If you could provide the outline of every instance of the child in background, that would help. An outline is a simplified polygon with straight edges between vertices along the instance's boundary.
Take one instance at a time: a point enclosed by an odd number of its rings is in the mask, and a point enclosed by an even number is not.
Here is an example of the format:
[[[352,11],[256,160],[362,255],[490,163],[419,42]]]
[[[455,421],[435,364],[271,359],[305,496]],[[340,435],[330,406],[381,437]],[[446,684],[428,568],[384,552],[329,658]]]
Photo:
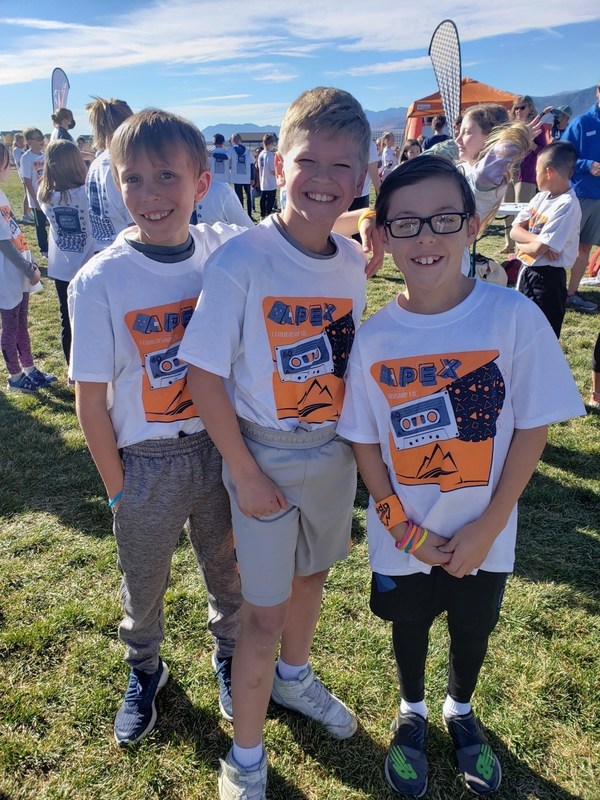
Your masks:
[[[260,200],[260,213],[261,219],[266,219],[273,211],[275,203],[277,186],[277,182],[275,174],[275,159],[273,151],[275,140],[273,134],[266,134],[263,138],[263,149],[260,153],[257,160],[259,175],[259,186],[261,191]]]
[[[37,201],[37,192],[43,171],[45,140],[41,131],[34,127],[24,129],[24,136],[29,147],[23,154],[21,158],[21,173],[26,189],[30,208],[33,215],[36,228],[36,236],[41,256],[47,258],[48,250],[48,238],[46,226],[47,220]]]
[[[567,293],[566,270],[572,267],[578,255],[579,232],[582,214],[579,202],[569,182],[576,164],[577,152],[574,146],[569,142],[557,140],[546,147],[537,155],[536,170],[536,181],[539,191],[524,210],[516,216],[510,235],[518,246],[518,257],[523,264],[517,283],[517,289],[535,302],[545,314],[555,333],[559,337],[565,313]]]
[[[321,87],[303,93],[288,109],[282,122],[275,168],[278,185],[287,185],[286,209],[223,246],[208,263],[203,293],[184,336],[180,355],[188,364],[191,395],[224,460],[224,480],[230,494],[243,596],[242,627],[234,655],[232,676],[234,741],[219,774],[219,798],[232,800],[244,797],[265,800],[267,763],[262,737],[269,699],[321,723],[336,740],[351,737],[358,726],[352,713],[316,677],[308,661],[320,609],[323,588],[330,566],[348,555],[355,490],[355,466],[349,446],[336,436],[336,424],[341,408],[347,359],[365,303],[365,259],[355,242],[330,232],[338,216],[346,210],[364,183],[371,131],[360,104],[345,91]],[[224,380],[230,379],[233,401]]]
[[[21,182],[23,185],[23,209],[22,222],[27,223],[34,223],[35,221],[31,213],[26,190],[21,172],[21,168],[20,164],[22,155],[24,154],[26,145],[25,138],[22,133],[17,133],[14,138],[12,151],[13,157]]]
[[[38,193],[38,201],[50,224],[50,236],[48,258],[48,277],[54,280],[59,302],[61,326],[61,343],[67,365],[70,357],[71,335],[67,296],[68,285],[79,269],[94,252],[95,243],[91,233],[88,202],[85,184],[87,170],[80,151],[75,143],[60,138],[50,142],[46,151],[43,174]]]
[[[86,182],[92,235],[95,241],[97,251],[106,248],[115,241],[117,234],[132,223],[132,218],[123,201],[122,196],[115,183],[110,166],[109,146],[116,130],[124,120],[134,113],[126,102],[121,100],[96,97],[94,101],[86,106],[93,135],[93,145],[98,154],[89,167]]]
[[[194,407],[187,384],[187,365],[177,356],[180,342],[202,288],[204,264],[209,254],[241,229],[226,226],[188,225],[196,197],[204,195],[210,180],[206,147],[201,132],[189,121],[160,110],[148,110],[127,118],[111,141],[110,160],[115,181],[136,224],[120,233],[116,242],[86,263],[69,286],[69,304],[73,334],[70,375],[76,382],[76,410],[91,453],[107,490],[122,577],[121,594],[124,616],[119,632],[130,668],[129,684],[114,723],[114,736],[120,747],[138,742],[152,730],[156,721],[155,695],[167,682],[169,671],[159,652],[164,635],[164,597],[169,581],[172,557],[185,525],[208,590],[208,625],[216,643],[212,661],[220,684],[219,704],[223,715],[231,720],[231,657],[239,626],[239,577],[235,564],[229,500],[221,479],[222,461]]]
[[[389,132],[385,132],[381,138],[381,155],[382,165],[380,173],[380,176],[382,180],[397,166],[398,162],[394,148],[395,142],[395,137],[393,133]]]
[[[372,575],[371,610],[390,622],[402,698],[384,771],[389,785],[398,793],[421,798],[428,786],[426,743],[428,720],[424,681],[429,632],[435,618],[446,610],[450,637],[449,682],[442,715],[455,747],[459,770],[471,792],[482,796],[498,789],[502,770],[476,719],[471,704],[490,635],[497,622],[506,579],[513,568],[517,522],[517,502],[532,474],[545,444],[548,425],[584,413],[582,401],[559,345],[539,309],[515,292],[461,275],[461,257],[477,234],[479,224],[473,195],[464,176],[446,158],[416,158],[401,165],[383,184],[376,203],[376,221],[396,266],[403,273],[407,288],[360,327],[351,356],[344,406],[338,427],[339,434],[353,442],[358,467],[371,496],[366,520]]]
[[[405,143],[402,149],[400,157],[400,164],[406,161],[416,157],[421,154],[422,150],[421,146],[416,139],[408,139]]]
[[[9,375],[6,390],[32,393],[56,381],[56,376],[47,374],[35,367],[32,353],[28,328],[28,312],[30,287],[39,283],[41,277],[37,263],[33,260],[29,248],[12,212],[7,196],[0,188],[0,313],[2,325],[1,338],[1,347]],[[10,168],[10,154],[7,146],[0,142],[0,183],[8,179]]]

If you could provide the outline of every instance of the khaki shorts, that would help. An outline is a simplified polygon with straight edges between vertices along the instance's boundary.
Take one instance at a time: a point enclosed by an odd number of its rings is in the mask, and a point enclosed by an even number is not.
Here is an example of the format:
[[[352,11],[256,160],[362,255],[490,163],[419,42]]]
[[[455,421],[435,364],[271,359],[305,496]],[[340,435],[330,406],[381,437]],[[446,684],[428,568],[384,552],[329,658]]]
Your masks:
[[[230,474],[224,464],[223,481],[230,495],[234,535],[243,596],[247,602],[261,606],[276,606],[289,598],[294,575],[308,576],[325,570],[349,554],[353,507],[356,489],[356,467],[350,444],[336,435],[334,425],[312,431],[299,430],[292,433],[262,428],[245,420],[240,420],[240,426],[247,446],[262,471],[281,488],[290,507],[277,514],[261,517],[249,517],[240,512]]]

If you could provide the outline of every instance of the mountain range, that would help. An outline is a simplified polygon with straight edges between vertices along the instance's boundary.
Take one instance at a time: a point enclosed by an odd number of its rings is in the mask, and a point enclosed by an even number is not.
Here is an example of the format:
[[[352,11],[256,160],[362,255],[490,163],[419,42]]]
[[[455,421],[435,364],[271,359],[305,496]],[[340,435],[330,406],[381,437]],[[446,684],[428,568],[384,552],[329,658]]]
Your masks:
[[[580,90],[566,91],[543,97],[532,97],[537,109],[541,110],[547,106],[571,106],[574,116],[579,115],[589,108],[595,101],[595,86]],[[373,131],[404,129],[407,111],[407,107],[393,107],[380,111],[364,110]],[[229,124],[224,123],[203,128],[203,134],[209,143],[212,139],[213,135],[218,132],[224,135],[227,141],[234,132],[279,132],[279,125],[269,123],[260,126],[251,123]]]

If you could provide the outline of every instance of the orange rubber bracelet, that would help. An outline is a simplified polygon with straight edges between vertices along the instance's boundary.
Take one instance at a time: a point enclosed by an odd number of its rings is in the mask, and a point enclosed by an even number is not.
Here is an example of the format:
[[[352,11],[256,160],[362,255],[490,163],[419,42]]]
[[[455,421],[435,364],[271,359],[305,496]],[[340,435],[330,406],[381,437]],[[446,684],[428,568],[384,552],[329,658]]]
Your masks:
[[[387,497],[379,501],[375,502],[375,510],[380,520],[388,531],[394,526],[408,521],[405,511],[399,499],[396,494],[392,494]]]
[[[371,209],[367,209],[362,213],[358,219],[357,224],[357,229],[359,230],[362,223],[365,219],[376,216],[376,212]]]

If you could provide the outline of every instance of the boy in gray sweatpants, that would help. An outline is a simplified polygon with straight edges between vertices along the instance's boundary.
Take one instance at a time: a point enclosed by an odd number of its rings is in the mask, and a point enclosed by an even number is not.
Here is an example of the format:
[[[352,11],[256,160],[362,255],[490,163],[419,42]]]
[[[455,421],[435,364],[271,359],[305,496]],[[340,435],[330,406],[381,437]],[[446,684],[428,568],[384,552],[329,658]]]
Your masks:
[[[131,670],[128,687],[114,723],[114,735],[120,746],[139,742],[156,723],[155,696],[168,680],[168,668],[159,653],[164,634],[164,596],[169,580],[172,555],[185,525],[207,587],[208,598],[208,624],[215,641],[213,664],[220,682],[219,706],[225,718],[232,719],[230,686],[231,658],[240,623],[240,582],[235,562],[229,500],[221,480],[221,459],[192,402],[187,385],[187,365],[178,359],[179,345],[202,287],[204,261],[222,242],[243,230],[234,226],[188,226],[196,198],[205,195],[210,183],[205,142],[195,125],[166,112],[150,110],[131,116],[119,129],[111,145],[112,171],[135,224],[124,231],[112,246],[98,254],[83,267],[69,287],[69,304],[73,335],[70,376],[76,383],[76,404],[79,420],[91,453],[105,485],[114,518],[114,529],[122,578],[121,594],[124,617],[119,629]]]

